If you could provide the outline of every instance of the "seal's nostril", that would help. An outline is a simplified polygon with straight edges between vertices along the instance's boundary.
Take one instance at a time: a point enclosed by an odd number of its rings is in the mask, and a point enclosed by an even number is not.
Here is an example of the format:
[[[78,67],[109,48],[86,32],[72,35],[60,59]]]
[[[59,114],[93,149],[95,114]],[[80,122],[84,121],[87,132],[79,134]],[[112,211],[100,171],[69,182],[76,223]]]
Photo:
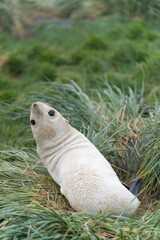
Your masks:
[[[35,107],[38,105],[35,103],[33,103],[32,106]]]

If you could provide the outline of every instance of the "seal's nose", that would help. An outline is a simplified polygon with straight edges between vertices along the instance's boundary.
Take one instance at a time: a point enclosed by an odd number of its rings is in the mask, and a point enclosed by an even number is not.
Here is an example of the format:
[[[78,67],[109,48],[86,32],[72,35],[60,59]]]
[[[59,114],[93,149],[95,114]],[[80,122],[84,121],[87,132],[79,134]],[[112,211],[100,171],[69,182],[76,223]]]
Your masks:
[[[35,107],[37,106],[37,103],[33,103],[32,106]]]

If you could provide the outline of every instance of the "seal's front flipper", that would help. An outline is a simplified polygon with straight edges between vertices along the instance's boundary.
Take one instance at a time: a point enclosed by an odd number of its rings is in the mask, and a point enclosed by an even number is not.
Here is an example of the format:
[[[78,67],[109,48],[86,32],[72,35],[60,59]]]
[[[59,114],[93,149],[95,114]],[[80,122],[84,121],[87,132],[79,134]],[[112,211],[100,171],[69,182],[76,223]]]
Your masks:
[[[140,187],[142,183],[142,180],[140,179],[138,179],[134,181],[131,186],[129,190],[130,192],[136,196],[138,195],[140,191]]]

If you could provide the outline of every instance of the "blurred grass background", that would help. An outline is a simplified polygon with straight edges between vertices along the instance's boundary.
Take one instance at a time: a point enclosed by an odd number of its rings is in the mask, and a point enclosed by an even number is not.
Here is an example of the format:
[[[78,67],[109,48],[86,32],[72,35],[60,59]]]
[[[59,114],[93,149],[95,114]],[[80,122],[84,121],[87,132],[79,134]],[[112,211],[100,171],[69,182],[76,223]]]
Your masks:
[[[0,67],[1,73],[0,77],[1,91],[0,95],[1,99],[5,100],[9,97],[14,99],[19,95],[17,88],[20,90],[25,88],[34,82],[47,81],[47,78],[52,81],[61,81],[65,82],[64,78],[73,79],[81,85],[84,78],[86,78],[89,85],[93,86],[93,78],[99,79],[100,78],[107,79],[108,82],[116,85],[121,88],[129,86],[133,87],[136,82],[140,87],[143,77],[145,80],[146,93],[150,92],[158,82],[159,78],[158,74],[160,53],[159,42],[159,18],[158,13],[159,1],[152,1],[149,5],[149,1],[108,1],[102,0],[97,2],[93,0],[87,1],[43,1],[43,5],[34,1],[8,1],[0,1],[1,21],[0,50]],[[94,20],[92,14],[87,12],[84,17],[85,11],[91,11],[94,7]],[[155,100],[152,93],[150,100]],[[99,4],[103,7],[99,10]],[[15,85],[16,91],[12,90]],[[155,91],[160,94],[156,87]]]
[[[160,81],[159,77],[160,61],[160,0],[138,0],[98,0],[47,0],[43,1],[29,0],[0,0],[0,122],[1,126],[0,131],[1,140],[0,149],[0,202],[0,239],[54,239],[83,239],[160,239],[159,227],[160,167],[159,139],[160,131]],[[86,135],[97,147],[111,163],[123,183],[128,187],[138,177],[142,178],[141,207],[137,215],[131,219],[119,218],[115,221],[111,218],[102,214],[92,217],[64,210],[73,210],[61,195],[58,187],[53,181],[40,161],[35,151],[35,144],[30,130],[29,121],[30,105],[37,100],[47,102],[59,110],[71,123],[75,127]],[[130,173],[134,167],[134,176]]]

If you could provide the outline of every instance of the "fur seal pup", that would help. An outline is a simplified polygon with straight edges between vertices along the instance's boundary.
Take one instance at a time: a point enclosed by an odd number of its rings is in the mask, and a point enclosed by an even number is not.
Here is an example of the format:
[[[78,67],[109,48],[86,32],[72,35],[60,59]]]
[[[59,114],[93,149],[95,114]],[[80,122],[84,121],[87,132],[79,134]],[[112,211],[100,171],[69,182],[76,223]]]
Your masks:
[[[36,102],[31,107],[31,113],[30,117],[31,127],[37,146],[37,151],[42,161],[47,168],[49,173],[57,184],[60,185],[60,192],[66,197],[70,204],[75,210],[93,215],[98,213],[100,211],[109,213],[113,213],[117,215],[122,214],[125,216],[129,217],[134,214],[139,205],[139,201],[121,182],[109,163],[93,144],[81,133],[70,125],[66,119],[55,109],[42,102]]]

